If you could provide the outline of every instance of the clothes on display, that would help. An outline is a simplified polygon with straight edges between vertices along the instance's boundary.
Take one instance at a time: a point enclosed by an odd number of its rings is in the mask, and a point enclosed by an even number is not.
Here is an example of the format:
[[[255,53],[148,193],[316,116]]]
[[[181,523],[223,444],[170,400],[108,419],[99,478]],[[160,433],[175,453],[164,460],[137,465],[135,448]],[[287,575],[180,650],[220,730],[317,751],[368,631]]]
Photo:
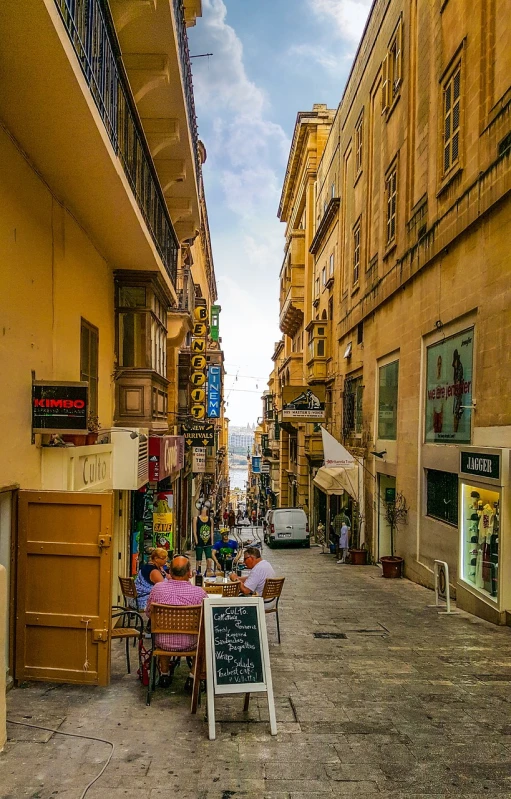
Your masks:
[[[486,489],[463,485],[463,518],[462,525],[463,563],[463,578],[479,590],[486,593],[492,597],[496,597],[498,592],[499,538],[499,493]]]

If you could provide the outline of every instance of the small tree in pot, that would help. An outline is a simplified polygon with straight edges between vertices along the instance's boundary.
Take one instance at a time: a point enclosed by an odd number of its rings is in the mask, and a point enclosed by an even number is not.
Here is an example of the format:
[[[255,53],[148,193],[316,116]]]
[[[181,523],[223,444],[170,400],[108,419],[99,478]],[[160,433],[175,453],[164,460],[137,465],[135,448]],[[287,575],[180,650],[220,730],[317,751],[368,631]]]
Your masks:
[[[406,500],[402,492],[397,492],[393,501],[384,501],[384,517],[390,528],[391,555],[380,557],[383,569],[383,576],[388,578],[395,577],[400,577],[402,573],[403,558],[394,555],[395,547],[395,534],[399,527],[407,523],[408,513],[408,508]]]

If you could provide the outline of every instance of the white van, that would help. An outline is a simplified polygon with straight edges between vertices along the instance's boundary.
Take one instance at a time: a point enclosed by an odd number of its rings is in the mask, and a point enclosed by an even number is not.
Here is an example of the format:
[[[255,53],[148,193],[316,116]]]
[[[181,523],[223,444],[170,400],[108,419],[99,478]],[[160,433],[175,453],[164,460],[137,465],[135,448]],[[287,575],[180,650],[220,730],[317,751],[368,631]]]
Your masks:
[[[310,547],[310,538],[307,517],[302,508],[278,508],[267,512],[267,524],[264,539],[270,548],[277,543],[295,543],[300,544],[305,547]]]

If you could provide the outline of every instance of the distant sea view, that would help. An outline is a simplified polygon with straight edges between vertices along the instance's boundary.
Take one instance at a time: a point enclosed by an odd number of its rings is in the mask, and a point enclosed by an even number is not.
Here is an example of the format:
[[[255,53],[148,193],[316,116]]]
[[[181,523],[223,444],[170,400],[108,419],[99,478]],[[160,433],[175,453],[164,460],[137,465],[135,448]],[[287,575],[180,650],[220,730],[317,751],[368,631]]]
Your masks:
[[[237,488],[245,492],[246,482],[248,478],[248,473],[247,468],[231,467],[229,471],[230,480],[230,484],[231,490]]]

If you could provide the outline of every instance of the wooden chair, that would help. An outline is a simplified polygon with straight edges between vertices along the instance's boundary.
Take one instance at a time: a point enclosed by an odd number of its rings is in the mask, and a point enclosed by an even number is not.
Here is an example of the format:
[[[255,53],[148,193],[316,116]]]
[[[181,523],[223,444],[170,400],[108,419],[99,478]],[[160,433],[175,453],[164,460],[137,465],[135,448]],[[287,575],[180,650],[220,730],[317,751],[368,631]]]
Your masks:
[[[130,599],[134,601],[134,605],[136,610],[140,610],[138,603],[138,595],[134,580],[133,578],[129,577],[118,577],[124,601],[126,607],[132,607],[129,601]]]
[[[240,586],[238,582],[233,582],[221,585],[222,591],[222,597],[238,597],[240,594]]]
[[[135,610],[119,606],[113,606],[111,615],[112,623],[110,634],[111,639],[121,639],[125,640],[126,646],[126,653],[127,673],[131,674],[130,665],[129,642],[133,639],[134,645],[142,639],[144,627],[144,621],[141,615]]]
[[[155,688],[156,672],[156,657],[181,657],[192,658],[196,656],[197,643],[189,650],[172,650],[162,649],[156,646],[156,635],[167,634],[193,635],[198,636],[200,624],[200,617],[202,605],[176,606],[161,604],[151,604],[151,626],[152,648],[149,680],[146,705],[150,705],[151,693]]]
[[[278,609],[278,605],[282,590],[285,578],[268,578],[266,581],[261,595],[265,603],[275,599],[276,601],[274,606],[267,609],[265,605],[265,614],[273,613],[277,614],[276,615],[278,641],[279,645],[281,641],[280,636],[280,630]]]
[[[223,589],[221,584],[211,584],[205,583],[203,586],[204,590],[209,594],[213,594],[222,595],[223,593]]]

